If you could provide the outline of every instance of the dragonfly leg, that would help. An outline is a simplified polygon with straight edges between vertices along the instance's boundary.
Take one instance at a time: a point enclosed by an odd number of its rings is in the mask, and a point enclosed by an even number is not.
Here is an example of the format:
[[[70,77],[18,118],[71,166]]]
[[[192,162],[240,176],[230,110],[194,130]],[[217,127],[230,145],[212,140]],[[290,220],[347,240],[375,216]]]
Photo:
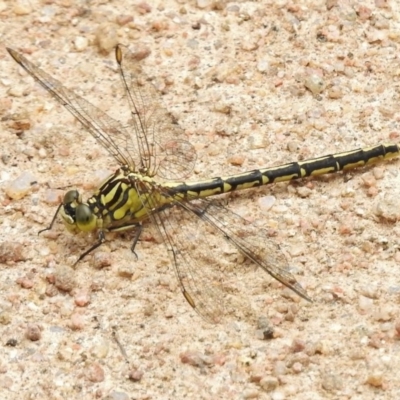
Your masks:
[[[98,241],[87,250],[83,253],[82,253],[74,264],[74,266],[77,264],[87,255],[100,246],[105,242],[105,236],[104,231],[100,230],[99,233],[98,237]]]
[[[135,229],[135,233],[133,239],[133,241],[131,246],[131,250],[132,252],[136,257],[138,260],[138,257],[135,251],[135,249],[136,245],[139,240],[143,228],[141,223],[135,223],[129,224],[119,227],[113,228],[109,228],[108,231],[111,232],[119,232],[132,229]]]
[[[63,203],[60,203],[55,213],[49,226],[43,229],[38,231],[38,235],[46,231],[51,230],[58,215],[60,210],[63,205]]]
[[[135,234],[132,242],[131,249],[132,253],[135,255],[137,260],[138,260],[138,257],[136,251],[135,253],[135,248],[137,243],[139,240],[140,236],[142,232],[143,227],[142,224],[137,224]]]

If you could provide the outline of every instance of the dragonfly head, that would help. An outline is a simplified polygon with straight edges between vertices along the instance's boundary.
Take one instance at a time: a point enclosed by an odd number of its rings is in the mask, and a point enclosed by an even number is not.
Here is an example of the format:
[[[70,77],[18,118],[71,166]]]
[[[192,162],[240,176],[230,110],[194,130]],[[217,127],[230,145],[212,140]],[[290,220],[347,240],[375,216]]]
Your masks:
[[[97,227],[97,218],[91,209],[88,204],[82,202],[81,196],[77,190],[70,190],[65,194],[60,212],[65,225],[69,231],[74,232],[79,231],[83,231],[87,232],[95,230]]]

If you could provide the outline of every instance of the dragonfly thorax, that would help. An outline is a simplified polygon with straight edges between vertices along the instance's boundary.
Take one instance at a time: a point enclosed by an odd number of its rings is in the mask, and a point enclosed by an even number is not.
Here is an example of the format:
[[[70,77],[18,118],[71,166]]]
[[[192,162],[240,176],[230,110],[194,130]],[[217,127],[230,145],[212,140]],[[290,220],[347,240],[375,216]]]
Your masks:
[[[72,190],[67,192],[60,207],[60,213],[64,223],[70,232],[75,232],[79,231],[90,232],[95,230],[110,231],[129,229],[133,226],[148,218],[150,213],[172,202],[174,198],[166,193],[165,197],[159,190],[159,186],[152,178],[128,171],[120,168],[103,182],[94,194],[85,202],[83,202],[78,190]]]

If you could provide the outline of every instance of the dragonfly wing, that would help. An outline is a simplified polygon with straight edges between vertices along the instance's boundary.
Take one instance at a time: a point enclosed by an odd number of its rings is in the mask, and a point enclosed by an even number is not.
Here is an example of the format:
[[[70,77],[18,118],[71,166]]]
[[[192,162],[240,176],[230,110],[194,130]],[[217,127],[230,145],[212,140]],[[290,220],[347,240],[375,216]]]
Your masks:
[[[206,238],[206,233],[203,229],[201,243],[198,240],[200,237],[202,229],[199,229],[199,222],[197,217],[192,213],[180,209],[175,209],[163,210],[152,215],[152,219],[155,223],[159,234],[166,247],[176,275],[180,289],[185,298],[189,303],[203,318],[209,322],[214,323],[220,322],[225,314],[225,295],[222,289],[221,273],[216,266],[211,268],[215,261],[204,257],[205,246],[208,246],[208,251],[211,255],[210,244]]]
[[[211,322],[218,322],[226,315],[234,314],[241,319],[254,315],[249,304],[248,290],[244,286],[241,291],[235,288],[243,284],[243,275],[249,271],[248,265],[243,261],[247,258],[283,284],[304,298],[310,300],[306,292],[288,269],[287,260],[277,244],[272,239],[268,239],[260,231],[245,220],[216,201],[205,199],[199,199],[188,202],[175,201],[170,208],[160,207],[152,200],[153,196],[148,196],[149,201],[146,205],[150,218],[154,223],[167,248],[171,260],[182,292],[187,301],[202,317]],[[169,196],[165,189],[158,188],[165,196]]]
[[[48,74],[21,54],[12,49],[6,48],[17,63],[22,67],[55,99],[80,121],[83,126],[117,161],[122,166],[136,166],[139,160],[139,155],[133,144],[131,135],[120,122],[110,117],[104,112],[84,99],[73,91],[67,88],[60,82]]]
[[[255,227],[243,218],[222,205],[220,201],[214,201],[206,199],[201,199],[184,206],[190,209],[199,216],[202,220],[206,221],[224,236],[224,238],[239,250],[243,255],[257,266],[260,267],[271,276],[306,300],[312,301],[304,289],[297,281],[293,274],[289,270],[287,259],[279,247],[272,238],[267,239],[267,235],[261,230]]]
[[[116,58],[119,66],[126,97],[131,109],[131,119],[130,124],[134,133],[137,148],[140,153],[142,165],[138,166],[150,176],[156,175],[162,178],[170,180],[178,180],[188,176],[194,168],[196,160],[196,152],[192,144],[187,141],[183,130],[173,119],[171,115],[163,105],[159,93],[132,54],[119,44],[116,49]]]

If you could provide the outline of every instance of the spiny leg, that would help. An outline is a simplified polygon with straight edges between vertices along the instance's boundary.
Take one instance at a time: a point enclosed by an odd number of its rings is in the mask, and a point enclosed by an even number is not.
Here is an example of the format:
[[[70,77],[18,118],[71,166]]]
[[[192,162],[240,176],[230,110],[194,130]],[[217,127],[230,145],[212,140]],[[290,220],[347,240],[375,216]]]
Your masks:
[[[49,226],[43,229],[38,231],[38,235],[46,231],[51,230],[60,211],[60,210],[63,205],[63,203],[60,203],[53,217]]]
[[[138,260],[138,257],[135,251],[135,248],[138,241],[142,232],[142,223],[135,223],[133,224],[129,224],[113,229],[108,229],[107,232],[117,232],[136,228],[131,250]],[[106,240],[104,231],[100,229],[98,237],[98,241],[87,250],[79,256],[78,260],[74,263],[74,267],[78,263],[87,255],[102,245]]]
[[[85,252],[81,254],[77,260],[73,265],[75,267],[83,258],[94,250],[101,246],[105,241],[105,235],[103,230],[101,230],[100,232],[99,230],[98,241],[87,250]]]
[[[141,223],[137,223],[139,224],[136,224],[136,229],[135,234],[132,243],[131,248],[131,252],[135,255],[137,260],[138,260],[138,256],[135,250],[136,245],[138,242],[143,229],[143,227]]]

